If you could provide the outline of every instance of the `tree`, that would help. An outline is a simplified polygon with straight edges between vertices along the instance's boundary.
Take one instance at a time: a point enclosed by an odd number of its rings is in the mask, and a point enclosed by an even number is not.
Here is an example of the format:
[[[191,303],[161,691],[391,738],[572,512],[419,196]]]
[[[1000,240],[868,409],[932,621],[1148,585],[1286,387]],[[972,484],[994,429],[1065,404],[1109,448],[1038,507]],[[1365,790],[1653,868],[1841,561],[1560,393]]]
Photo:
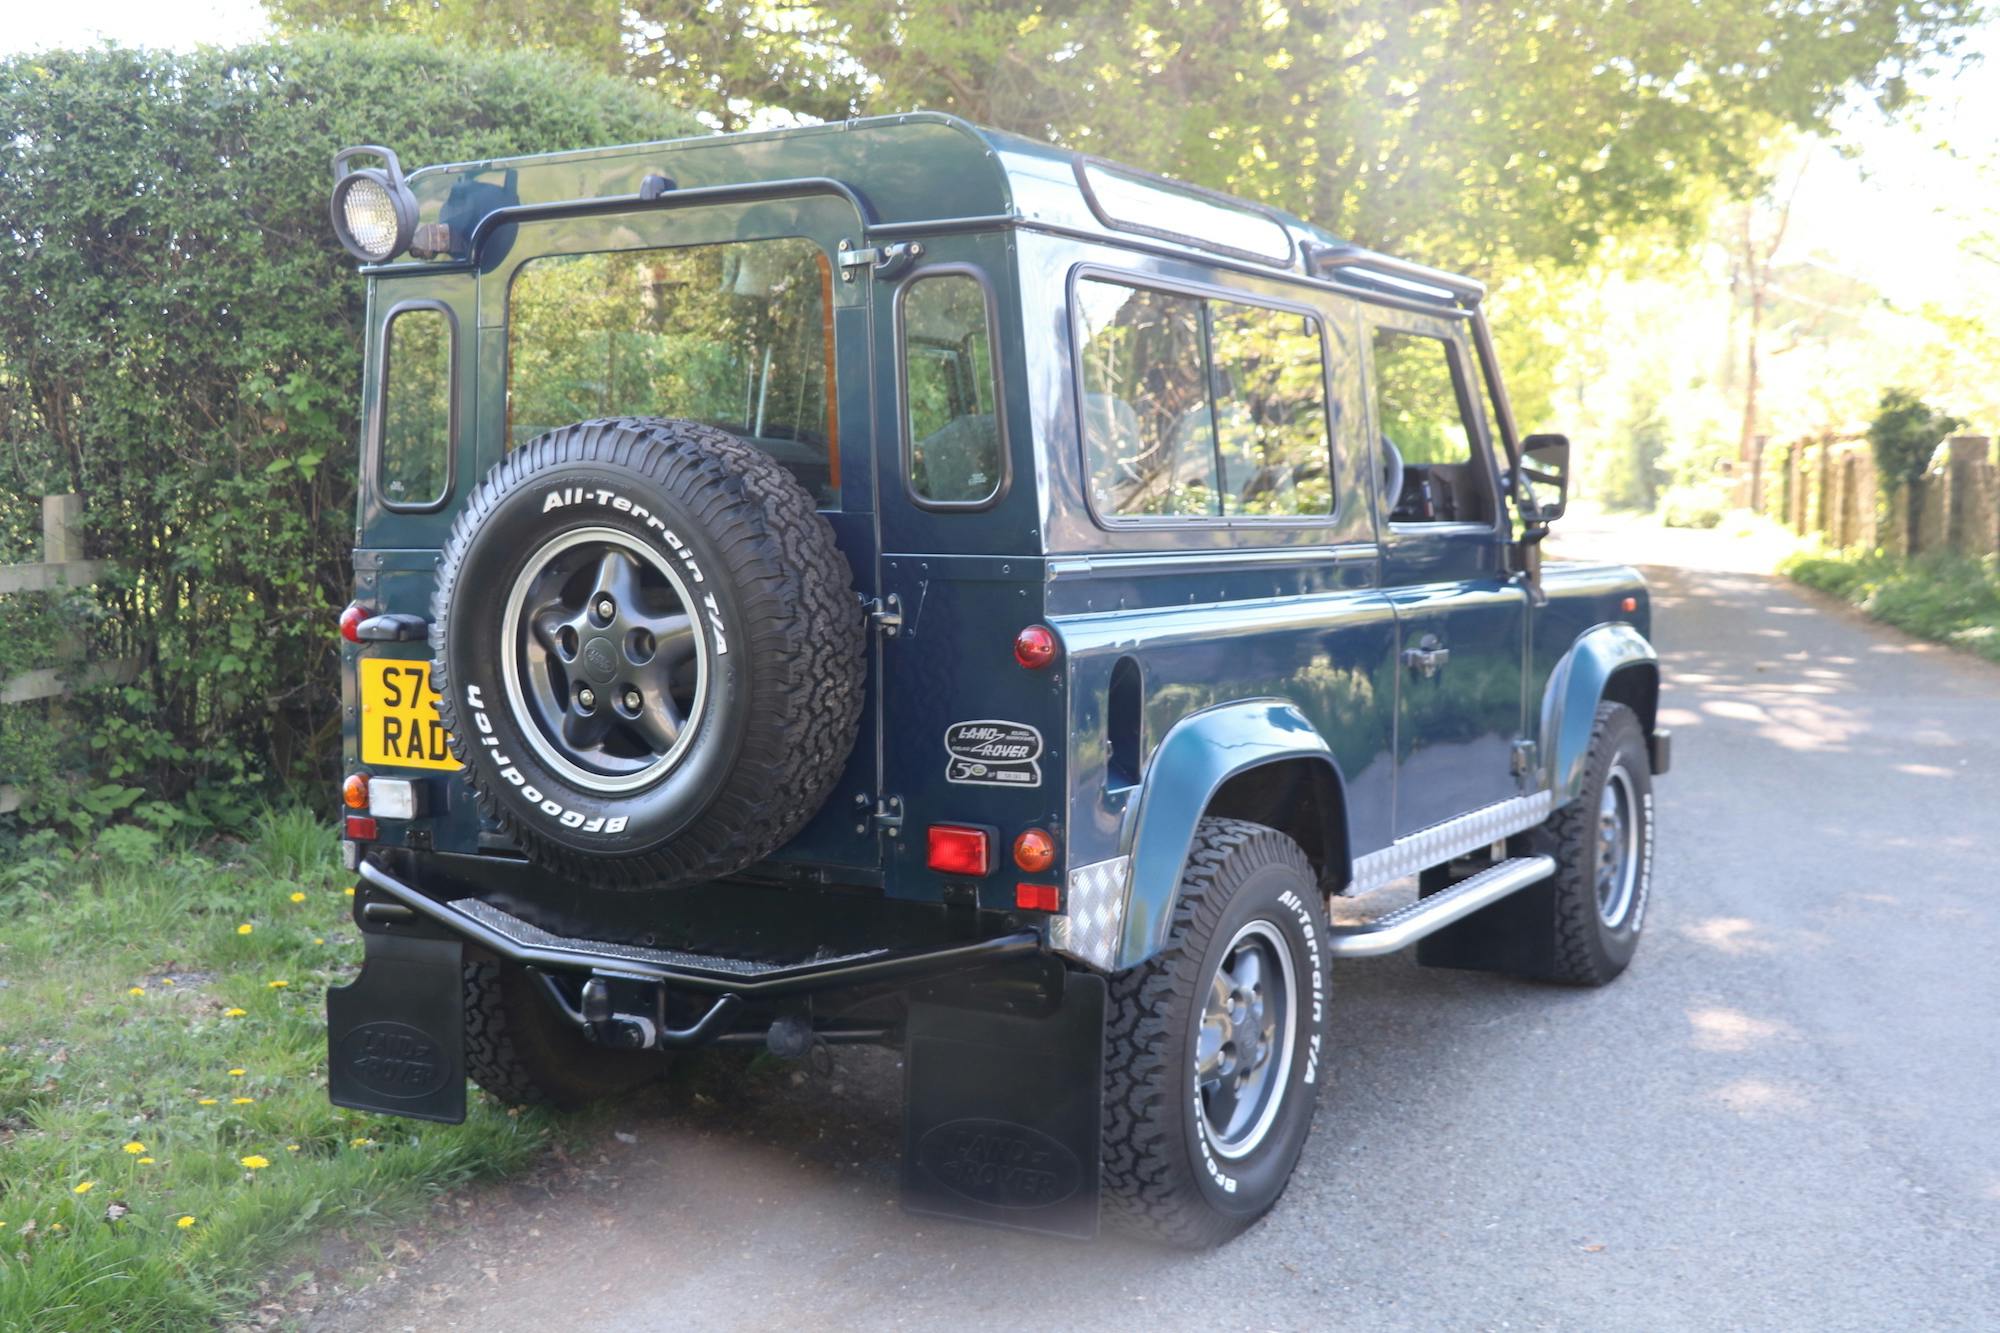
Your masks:
[[[1882,502],[1891,512],[1899,493],[1904,499],[1904,540],[1906,551],[1914,550],[1921,503],[1919,484],[1940,442],[1966,423],[1936,410],[1911,391],[1892,387],[1882,393],[1877,414],[1868,427],[1867,435],[1873,450]]]
[[[624,8],[618,50],[599,54],[728,126],[750,105],[815,116],[932,107],[1041,140],[1055,140],[1283,206],[1354,239],[1490,275],[1537,262],[1582,263],[1604,237],[1658,228],[1685,240],[1699,233],[1716,191],[1742,197],[1759,184],[1762,142],[1779,126],[1815,128],[1857,91],[1896,106],[1911,72],[1954,52],[1979,14],[1977,0],[1807,0],[1776,7],[1759,0],[1671,0],[1609,7],[1600,0],[1557,0],[1530,8],[1481,0],[1306,0],[1293,4],[1207,4],[1194,0],[832,0],[814,5],[772,0],[635,0]],[[516,40],[479,0],[392,1],[387,8],[421,14],[423,29],[481,40]],[[379,23],[384,0],[274,0],[273,13],[291,27]],[[595,14],[600,0],[560,0]]]

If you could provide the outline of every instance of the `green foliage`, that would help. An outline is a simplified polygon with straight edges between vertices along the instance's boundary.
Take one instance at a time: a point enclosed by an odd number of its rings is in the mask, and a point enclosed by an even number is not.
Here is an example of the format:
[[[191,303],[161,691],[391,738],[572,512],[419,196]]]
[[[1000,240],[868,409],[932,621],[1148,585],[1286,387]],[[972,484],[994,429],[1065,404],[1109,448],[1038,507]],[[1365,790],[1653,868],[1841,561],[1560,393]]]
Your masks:
[[[241,818],[267,782],[319,783],[337,762],[338,698],[332,617],[348,595],[364,287],[326,222],[327,163],[344,144],[391,142],[414,164],[686,134],[693,123],[645,91],[546,54],[453,51],[416,39],[315,37],[293,43],[180,54],[111,48],[11,57],[0,69],[0,291],[0,459],[11,500],[0,506],[0,550],[21,553],[34,495],[75,490],[85,497],[90,550],[117,570],[86,604],[94,652],[143,662],[139,680],[66,709],[88,722],[72,732],[0,712],[0,781],[35,785],[29,817],[83,826],[103,820],[106,783],[135,795],[121,809],[154,818]],[[36,634],[40,610],[0,606],[0,646]],[[75,791],[60,776],[81,769],[92,775]],[[139,788],[170,805],[138,803]]]
[[[1922,493],[1917,486],[1942,440],[1966,423],[1933,408],[1913,392],[1893,386],[1884,391],[1866,433],[1874,454],[1879,497],[1884,512],[1893,512],[1899,496],[1903,499],[1903,539],[1908,544],[1917,532]]]
[[[1521,7],[1473,1],[1412,5],[1396,0],[1326,0],[1288,5],[1202,5],[1179,0],[992,0],[976,5],[848,0],[805,6],[774,0],[560,0],[553,6],[440,0],[275,0],[272,12],[289,28],[386,27],[498,44],[540,42],[587,52],[733,125],[753,105],[819,117],[926,107],[1082,148],[1288,207],[1358,240],[1489,273],[1544,259],[1573,264],[1589,256],[1603,237],[1660,228],[1687,238],[1699,232],[1716,188],[1745,194],[1759,178],[1764,140],[1778,125],[1817,127],[1855,89],[1897,105],[1908,73],[1956,46],[1981,13],[1976,0],[1812,0],[1776,7],[1754,0],[1687,0],[1611,7],[1589,0]]]
[[[1966,423],[1935,409],[1910,390],[1893,387],[1882,392],[1877,411],[1867,430],[1885,500],[1921,478],[1940,443]]]
[[[1636,385],[1630,411],[1616,436],[1605,443],[1608,456],[1599,467],[1600,499],[1609,508],[1651,512],[1659,506],[1669,442],[1669,429],[1659,377],[1654,375]]]
[[[1927,554],[1912,560],[1881,551],[1842,555],[1802,554],[1784,563],[1780,571],[1796,581],[1852,603],[1876,618],[1918,636],[1951,644],[2000,663],[2000,558],[1977,560],[1949,553]]]
[[[1716,480],[1671,487],[1661,499],[1660,510],[1662,521],[1669,527],[1711,529],[1719,526],[1730,508],[1730,498],[1726,483]]]
[[[517,1114],[476,1095],[463,1126],[430,1125],[339,1110],[326,1103],[322,989],[351,977],[362,951],[324,821],[289,809],[254,819],[248,846],[228,844],[199,855],[133,826],[110,830],[91,855],[64,851],[42,836],[0,867],[0,948],[9,984],[0,993],[0,1327],[10,1330],[175,1330],[213,1327],[246,1316],[293,1258],[325,1229],[413,1221],[440,1190],[523,1167],[550,1141],[551,1121],[536,1110]]]

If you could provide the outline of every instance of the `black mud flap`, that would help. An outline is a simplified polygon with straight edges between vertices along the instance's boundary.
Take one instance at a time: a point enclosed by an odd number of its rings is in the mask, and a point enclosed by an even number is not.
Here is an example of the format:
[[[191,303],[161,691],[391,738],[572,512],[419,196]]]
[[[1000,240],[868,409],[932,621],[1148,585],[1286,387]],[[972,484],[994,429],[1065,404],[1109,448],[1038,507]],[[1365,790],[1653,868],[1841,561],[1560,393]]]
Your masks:
[[[1014,1012],[981,1003],[978,989],[913,999],[906,1028],[906,1127],[902,1175],[904,1207],[912,1212],[1082,1239],[1095,1237],[1098,1219],[1105,981],[1094,975],[1070,974],[1063,979],[1060,1004]]]
[[[367,931],[364,969],[351,985],[328,990],[329,1096],[336,1106],[449,1123],[463,1122],[466,1108],[464,1041],[462,947],[459,940]]]
[[[1553,881],[1545,880],[1510,895],[1418,941],[1416,959],[1421,966],[1483,971],[1531,979],[1550,979],[1556,975],[1556,913]]]

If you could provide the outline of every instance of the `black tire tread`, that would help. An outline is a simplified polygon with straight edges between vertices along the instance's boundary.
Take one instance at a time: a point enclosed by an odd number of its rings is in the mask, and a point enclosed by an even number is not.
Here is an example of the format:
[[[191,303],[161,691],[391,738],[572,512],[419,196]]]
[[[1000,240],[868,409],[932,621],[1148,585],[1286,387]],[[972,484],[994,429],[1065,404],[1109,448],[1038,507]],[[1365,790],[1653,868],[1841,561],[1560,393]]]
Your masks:
[[[1591,874],[1596,835],[1596,806],[1579,798],[1556,811],[1543,827],[1546,848],[1557,860],[1556,881],[1554,964],[1548,980],[1561,984],[1600,988],[1616,978],[1619,970],[1606,968],[1590,945],[1598,929],[1597,908]],[[1585,789],[1591,789],[1593,778],[1607,772],[1620,743],[1619,732],[1629,727],[1634,734],[1641,733],[1638,718],[1627,706],[1613,702],[1599,702],[1595,712],[1593,730],[1585,761]],[[1640,892],[1647,887],[1642,879]]]
[[[1180,1074],[1169,1054],[1174,1028],[1198,1001],[1202,958],[1239,876],[1223,877],[1226,869],[1246,871],[1274,859],[1293,862],[1307,885],[1317,881],[1309,862],[1296,842],[1267,826],[1237,819],[1203,818],[1182,876],[1169,947],[1153,958],[1110,979],[1106,1020],[1101,1182],[1105,1219],[1121,1231],[1181,1248],[1204,1249],[1224,1242],[1256,1219],[1222,1216],[1203,1204],[1193,1183],[1179,1178],[1171,1138],[1177,1131],[1164,1114]]]
[[[556,1031],[553,1014],[524,1011],[524,1005],[545,1003],[526,992],[526,977],[516,968],[495,962],[473,961],[463,966],[466,1074],[480,1087],[509,1105],[541,1105],[570,1109],[630,1090],[665,1074],[665,1056],[593,1048],[572,1033]]]

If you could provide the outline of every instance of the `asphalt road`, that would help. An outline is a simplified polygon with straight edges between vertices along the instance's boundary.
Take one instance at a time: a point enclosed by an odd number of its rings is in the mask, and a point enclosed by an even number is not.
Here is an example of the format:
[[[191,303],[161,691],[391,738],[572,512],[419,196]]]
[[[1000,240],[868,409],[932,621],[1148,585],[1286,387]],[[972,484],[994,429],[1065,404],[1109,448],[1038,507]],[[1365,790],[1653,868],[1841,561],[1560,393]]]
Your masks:
[[[462,1223],[372,1289],[322,1308],[310,1325],[323,1331],[842,1328],[1055,1329],[1125,1323],[1152,1328],[1992,1329],[2000,1325],[2000,930],[1993,871],[2000,830],[2000,671],[1867,624],[1750,572],[1756,560],[1723,539],[1585,529],[1569,533],[1570,549],[1608,548],[1656,566],[1657,638],[1670,667],[1663,719],[1676,730],[1676,771],[1661,782],[1656,892],[1637,962],[1611,989],[1582,993],[1416,967],[1407,957],[1344,963],[1336,973],[1334,1069],[1297,1177],[1271,1217],[1221,1252],[1192,1257],[1108,1239],[1087,1246],[910,1218],[896,1208],[897,1062],[888,1053],[844,1053],[830,1076],[765,1075],[732,1092],[728,1069],[710,1065],[616,1119],[601,1141],[543,1187],[499,1187],[465,1202]]]

